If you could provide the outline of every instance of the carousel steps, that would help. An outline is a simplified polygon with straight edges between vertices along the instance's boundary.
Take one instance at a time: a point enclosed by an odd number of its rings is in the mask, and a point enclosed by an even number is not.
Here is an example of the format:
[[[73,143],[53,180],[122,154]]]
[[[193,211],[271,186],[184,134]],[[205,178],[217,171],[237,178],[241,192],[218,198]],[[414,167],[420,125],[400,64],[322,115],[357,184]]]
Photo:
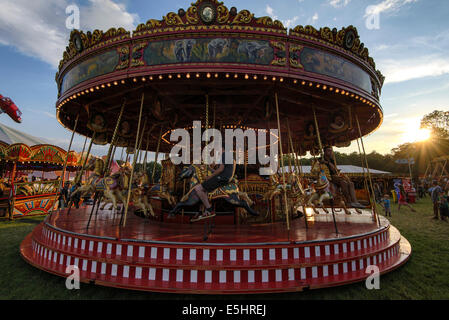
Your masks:
[[[76,265],[80,271],[81,281],[96,284],[130,289],[163,292],[194,293],[253,293],[298,291],[308,288],[316,288],[333,286],[364,280],[369,274],[365,273],[367,266],[377,265],[382,273],[387,272],[399,266],[407,260],[410,254],[409,244],[394,227],[390,226],[372,234],[328,241],[308,243],[268,245],[264,244],[243,246],[219,245],[190,245],[160,244],[95,237],[65,232],[42,223],[24,241],[21,247],[23,257],[30,263],[43,270],[65,277],[67,266]]]

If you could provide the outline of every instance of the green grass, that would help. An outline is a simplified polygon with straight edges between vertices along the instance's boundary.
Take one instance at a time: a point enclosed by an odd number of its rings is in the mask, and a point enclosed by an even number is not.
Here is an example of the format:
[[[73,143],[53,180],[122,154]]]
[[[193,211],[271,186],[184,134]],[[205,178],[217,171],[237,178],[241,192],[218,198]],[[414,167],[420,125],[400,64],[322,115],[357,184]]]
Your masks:
[[[413,250],[411,259],[406,265],[395,271],[381,277],[380,284],[381,290],[366,290],[364,283],[360,283],[339,287],[298,293],[261,295],[256,296],[248,295],[232,296],[233,299],[289,300],[314,299],[449,299],[449,278],[447,274],[449,270],[449,223],[432,220],[433,214],[430,199],[420,201],[414,206],[418,212],[414,213],[404,206],[398,214],[397,205],[393,205],[391,221],[410,242]],[[65,279],[41,271],[29,265],[21,259],[19,252],[19,247],[22,240],[43,218],[39,217],[13,221],[0,220],[0,299],[65,299],[69,300],[86,299],[133,299],[137,300],[146,299],[156,300],[163,299],[230,299],[227,297],[163,294],[136,292],[85,284],[81,284],[81,290],[74,290],[70,291],[65,288]]]

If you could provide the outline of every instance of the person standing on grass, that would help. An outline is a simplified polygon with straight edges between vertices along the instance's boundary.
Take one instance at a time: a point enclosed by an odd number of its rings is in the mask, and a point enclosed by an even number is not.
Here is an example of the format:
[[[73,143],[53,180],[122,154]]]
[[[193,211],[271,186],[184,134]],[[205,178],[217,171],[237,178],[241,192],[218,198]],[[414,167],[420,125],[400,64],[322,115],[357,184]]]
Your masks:
[[[447,217],[449,217],[449,208],[448,197],[447,195],[443,195],[440,200],[439,208],[440,210],[440,216],[443,221],[448,222]]]
[[[381,205],[382,205],[385,211],[385,215],[386,217],[388,216],[392,217],[391,213],[391,209],[390,196],[387,194],[385,194],[381,201]]]
[[[401,205],[406,206],[413,212],[417,212],[416,211],[407,201],[406,193],[404,188],[402,184],[399,184],[398,187],[399,191],[398,210],[399,211],[400,211]]]
[[[430,195],[431,193],[431,198],[433,205],[434,216],[433,219],[438,220],[439,218],[439,209],[440,195],[443,191],[443,189],[439,186],[437,181],[435,180],[433,183],[433,187],[429,189]]]

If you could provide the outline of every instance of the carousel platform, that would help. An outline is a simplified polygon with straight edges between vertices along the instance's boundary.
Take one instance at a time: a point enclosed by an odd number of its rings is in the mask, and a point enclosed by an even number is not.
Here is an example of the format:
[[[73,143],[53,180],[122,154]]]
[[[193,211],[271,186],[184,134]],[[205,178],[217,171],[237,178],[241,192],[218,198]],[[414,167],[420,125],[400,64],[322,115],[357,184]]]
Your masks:
[[[119,228],[120,217],[109,211],[100,211],[87,228],[91,207],[86,207],[71,211],[69,216],[66,211],[56,212],[46,218],[21,244],[21,255],[30,264],[42,270],[66,278],[66,267],[72,265],[79,266],[81,282],[126,289],[147,291],[198,294],[233,294],[291,292],[343,285],[365,280],[370,274],[365,272],[368,266],[377,264],[382,274],[392,271],[405,263],[411,255],[411,245],[387,219],[380,217],[380,227],[374,222],[369,211],[359,214],[346,215],[340,212],[336,216],[338,235],[335,231],[332,215],[323,213],[315,216],[306,230],[304,219],[298,219],[291,222],[291,229],[288,233],[285,223],[261,225],[216,225],[207,241],[203,241],[204,224],[175,224],[146,220],[130,214],[125,228]]]

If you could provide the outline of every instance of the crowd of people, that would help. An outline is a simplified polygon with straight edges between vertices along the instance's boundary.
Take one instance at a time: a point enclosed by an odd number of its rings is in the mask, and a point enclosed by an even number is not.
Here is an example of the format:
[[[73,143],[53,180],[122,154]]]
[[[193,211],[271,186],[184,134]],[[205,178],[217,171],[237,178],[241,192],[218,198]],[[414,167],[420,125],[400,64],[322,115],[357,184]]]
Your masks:
[[[433,180],[429,177],[424,179],[420,179],[417,183],[412,183],[411,188],[416,195],[416,199],[423,199],[429,197],[433,205],[433,219],[438,220],[448,221],[449,213],[449,181],[446,177],[438,180]],[[417,212],[410,203],[410,193],[406,193],[403,183],[398,182],[394,184],[394,189],[389,192],[381,187],[378,183],[374,183],[374,191],[376,202],[383,207],[385,216],[391,217],[391,205],[392,207],[391,195],[396,194],[398,207],[398,211],[404,206],[408,208],[413,212]]]

